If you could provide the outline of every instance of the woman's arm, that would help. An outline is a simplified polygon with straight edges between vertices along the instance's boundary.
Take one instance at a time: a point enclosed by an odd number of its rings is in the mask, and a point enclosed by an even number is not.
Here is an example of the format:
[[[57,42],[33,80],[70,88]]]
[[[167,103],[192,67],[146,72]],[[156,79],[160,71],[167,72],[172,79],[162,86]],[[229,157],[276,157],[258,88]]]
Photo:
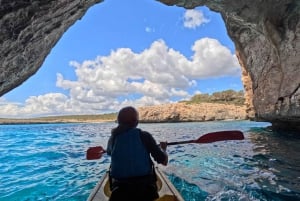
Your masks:
[[[112,144],[113,140],[112,137],[113,139],[112,135],[111,135],[108,141],[107,147],[106,151],[108,155],[111,155],[112,149]]]
[[[163,142],[159,145],[158,146],[155,140],[151,134],[145,131],[141,131],[141,138],[148,151],[156,162],[165,165],[167,165],[168,161],[168,154],[166,153],[167,143],[165,142]]]

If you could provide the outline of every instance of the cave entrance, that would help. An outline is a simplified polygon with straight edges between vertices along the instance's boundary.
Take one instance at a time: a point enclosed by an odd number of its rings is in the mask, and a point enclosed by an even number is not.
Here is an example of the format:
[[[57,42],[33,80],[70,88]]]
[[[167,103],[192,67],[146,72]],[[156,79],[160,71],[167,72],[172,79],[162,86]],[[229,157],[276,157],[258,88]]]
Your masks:
[[[19,87],[3,96],[10,106],[5,113],[17,116],[24,115],[39,116],[59,114],[103,113],[117,110],[120,106],[129,104],[137,106],[158,104],[183,100],[187,99],[198,93],[210,93],[230,89],[238,91],[243,89],[240,68],[236,57],[233,43],[227,35],[225,26],[220,14],[211,11],[205,7],[199,7],[190,11],[179,7],[169,7],[156,1],[146,2],[136,2],[134,7],[122,1],[105,1],[90,8],[82,19],[76,22],[63,36],[52,50],[38,72]]]

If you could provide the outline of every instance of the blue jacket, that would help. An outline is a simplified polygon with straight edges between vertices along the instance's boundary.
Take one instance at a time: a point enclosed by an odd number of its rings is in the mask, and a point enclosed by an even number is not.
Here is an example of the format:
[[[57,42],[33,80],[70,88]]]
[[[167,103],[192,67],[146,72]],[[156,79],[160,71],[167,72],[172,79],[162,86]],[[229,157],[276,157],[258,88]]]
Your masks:
[[[124,179],[134,177],[149,175],[152,173],[152,162],[149,153],[146,148],[141,139],[140,135],[141,129],[133,128],[123,133],[119,134],[114,137],[113,143],[111,147],[111,177],[118,179]]]

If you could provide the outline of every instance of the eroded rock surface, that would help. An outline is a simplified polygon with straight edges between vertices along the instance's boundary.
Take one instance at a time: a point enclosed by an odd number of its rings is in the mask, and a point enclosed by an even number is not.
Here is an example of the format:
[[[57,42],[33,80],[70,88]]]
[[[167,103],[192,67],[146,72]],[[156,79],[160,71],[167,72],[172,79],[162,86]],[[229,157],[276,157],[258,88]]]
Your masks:
[[[156,106],[152,106],[142,107],[138,108],[141,123],[142,122],[193,122],[209,121],[220,120],[244,120],[248,118],[246,111],[246,106],[239,106],[226,104],[206,103],[193,104],[179,103],[175,103],[173,104],[168,104]]]
[[[253,114],[257,120],[270,121],[274,126],[300,129],[300,88],[300,0],[257,0],[253,1],[243,0],[159,0],[167,5],[175,5],[187,8],[194,8],[198,6],[208,6],[211,10],[221,13],[226,25],[228,33],[235,45],[240,64],[243,68],[243,77],[246,93],[249,115]],[[19,85],[38,70],[44,60],[61,36],[73,23],[84,15],[88,8],[102,0],[53,0],[5,0],[0,2],[0,96]]]
[[[0,84],[0,96],[24,82],[28,78],[34,74],[40,68],[46,57],[57,42],[68,28],[83,16],[86,12],[88,8],[103,0],[54,0],[2,0],[0,3]]]
[[[195,0],[191,1],[183,0],[159,0],[168,5],[175,5],[187,8],[193,8],[199,6],[206,6],[215,11],[220,13],[225,22],[228,33],[235,44],[237,54],[241,65],[243,69],[243,78],[246,94],[249,116],[253,114],[256,120],[272,122],[274,126],[289,128],[300,129],[300,0],[266,0],[262,1],[236,0],[228,1],[230,0],[212,0],[208,1],[204,0]]]

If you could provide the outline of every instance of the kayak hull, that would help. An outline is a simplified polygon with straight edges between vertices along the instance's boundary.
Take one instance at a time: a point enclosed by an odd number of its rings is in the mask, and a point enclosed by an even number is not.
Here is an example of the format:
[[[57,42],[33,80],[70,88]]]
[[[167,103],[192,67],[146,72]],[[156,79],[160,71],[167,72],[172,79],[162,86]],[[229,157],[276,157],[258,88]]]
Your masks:
[[[159,197],[156,201],[184,201],[184,200],[178,191],[174,186],[168,179],[164,173],[157,167],[156,166],[157,181],[157,185],[158,189]],[[87,201],[108,201],[111,194],[109,182],[108,173],[105,173],[97,184],[88,198]]]

